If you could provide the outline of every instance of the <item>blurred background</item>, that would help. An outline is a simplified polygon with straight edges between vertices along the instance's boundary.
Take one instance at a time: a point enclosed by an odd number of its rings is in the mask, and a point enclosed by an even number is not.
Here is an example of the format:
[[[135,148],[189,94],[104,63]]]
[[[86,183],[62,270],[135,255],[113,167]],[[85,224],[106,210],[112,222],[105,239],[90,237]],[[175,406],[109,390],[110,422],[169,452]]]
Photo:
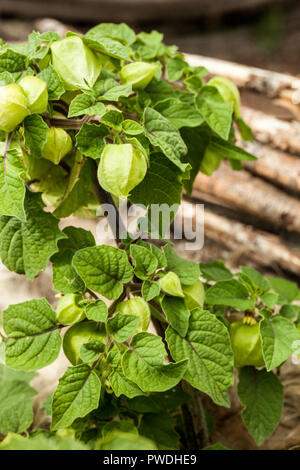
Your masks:
[[[299,73],[300,45],[300,0],[225,0],[221,1],[211,0],[62,0],[0,0],[0,36],[6,40],[22,41],[32,29],[39,30],[39,18],[50,17],[72,25],[83,31],[100,22],[126,22],[137,30],[147,30],[158,29],[164,33],[166,42],[170,44],[177,44],[182,51],[205,55],[295,74]]]

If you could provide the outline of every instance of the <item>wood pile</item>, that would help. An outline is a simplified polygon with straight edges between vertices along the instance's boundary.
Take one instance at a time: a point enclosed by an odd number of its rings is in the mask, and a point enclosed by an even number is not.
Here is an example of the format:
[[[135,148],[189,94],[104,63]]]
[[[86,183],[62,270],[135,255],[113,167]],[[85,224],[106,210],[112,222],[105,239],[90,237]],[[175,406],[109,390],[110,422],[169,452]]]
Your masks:
[[[259,265],[271,267],[277,271],[286,271],[300,276],[300,105],[300,78],[206,57],[186,54],[186,58],[191,64],[205,66],[212,75],[225,75],[239,86],[244,106],[241,111],[243,118],[253,130],[254,142],[237,142],[259,159],[254,162],[246,162],[242,171],[233,172],[228,164],[224,162],[210,178],[200,172],[196,178],[192,197],[195,202],[205,202],[205,237],[226,246],[232,252],[240,251]],[[247,98],[251,95],[251,107],[247,105]]]

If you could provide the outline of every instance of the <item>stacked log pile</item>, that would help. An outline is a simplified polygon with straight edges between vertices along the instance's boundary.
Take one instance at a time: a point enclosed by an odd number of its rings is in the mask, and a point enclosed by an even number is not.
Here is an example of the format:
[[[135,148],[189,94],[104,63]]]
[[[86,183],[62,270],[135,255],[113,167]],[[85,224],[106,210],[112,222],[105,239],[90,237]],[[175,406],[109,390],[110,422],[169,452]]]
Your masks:
[[[223,245],[233,252],[242,252],[256,264],[271,267],[277,271],[283,271],[299,275],[300,271],[300,108],[300,78],[232,63],[221,60],[186,54],[187,60],[192,64],[205,66],[212,75],[224,75],[234,81],[240,88],[243,102],[242,117],[253,130],[254,141],[245,143],[241,140],[238,144],[257,157],[257,161],[245,163],[243,171],[233,172],[225,161],[211,177],[199,173],[196,179],[192,196],[195,202],[204,202],[206,206],[205,213],[205,237]],[[247,107],[247,100],[252,104]]]

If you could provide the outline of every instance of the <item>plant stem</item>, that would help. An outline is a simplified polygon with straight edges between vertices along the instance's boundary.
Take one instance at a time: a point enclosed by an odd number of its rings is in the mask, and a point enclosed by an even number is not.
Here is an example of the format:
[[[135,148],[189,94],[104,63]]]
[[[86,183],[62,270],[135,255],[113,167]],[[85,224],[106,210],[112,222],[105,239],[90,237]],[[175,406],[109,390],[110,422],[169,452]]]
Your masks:
[[[201,396],[201,392],[192,387],[184,381],[181,382],[182,389],[188,393],[191,397],[191,401],[187,404],[181,407],[184,424],[186,429],[187,443],[188,448],[195,450],[198,450],[207,445],[209,440],[208,433]],[[96,167],[94,187],[100,204],[110,203],[114,206],[116,213],[116,221],[111,219],[108,213],[108,221],[115,236],[118,246],[122,245],[118,234],[126,231],[118,210],[110,194],[104,191],[99,184],[97,176],[97,168]],[[165,337],[165,326],[156,318],[152,315],[152,321],[157,333],[162,339],[168,352],[168,356],[170,361],[172,360]],[[115,311],[116,307],[126,296],[126,292],[125,289],[120,298],[113,302],[109,309],[109,316]],[[137,284],[135,281],[131,286],[137,288]]]
[[[122,233],[126,233],[126,229],[121,217],[118,209],[110,193],[106,192],[100,185],[98,181],[96,163],[95,168],[94,187],[97,197],[101,205],[106,204],[110,204],[114,209],[113,213],[109,212],[107,214],[107,219],[113,233],[118,246],[120,246],[122,242],[120,236]]]

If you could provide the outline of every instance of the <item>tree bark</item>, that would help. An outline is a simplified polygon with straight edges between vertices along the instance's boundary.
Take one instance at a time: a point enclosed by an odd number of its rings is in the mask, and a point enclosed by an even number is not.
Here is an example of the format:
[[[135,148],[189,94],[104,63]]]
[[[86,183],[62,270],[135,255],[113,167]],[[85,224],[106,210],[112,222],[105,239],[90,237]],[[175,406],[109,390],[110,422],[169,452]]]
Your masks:
[[[206,237],[226,247],[236,254],[242,255],[252,260],[258,265],[270,267],[278,271],[278,267],[281,269],[299,276],[300,272],[300,251],[292,251],[282,242],[278,236],[264,231],[255,229],[251,226],[216,214],[210,210],[206,209],[204,219],[204,231]],[[197,230],[196,223],[195,214],[192,213],[194,229]],[[203,230],[203,227],[199,227],[198,230]]]

